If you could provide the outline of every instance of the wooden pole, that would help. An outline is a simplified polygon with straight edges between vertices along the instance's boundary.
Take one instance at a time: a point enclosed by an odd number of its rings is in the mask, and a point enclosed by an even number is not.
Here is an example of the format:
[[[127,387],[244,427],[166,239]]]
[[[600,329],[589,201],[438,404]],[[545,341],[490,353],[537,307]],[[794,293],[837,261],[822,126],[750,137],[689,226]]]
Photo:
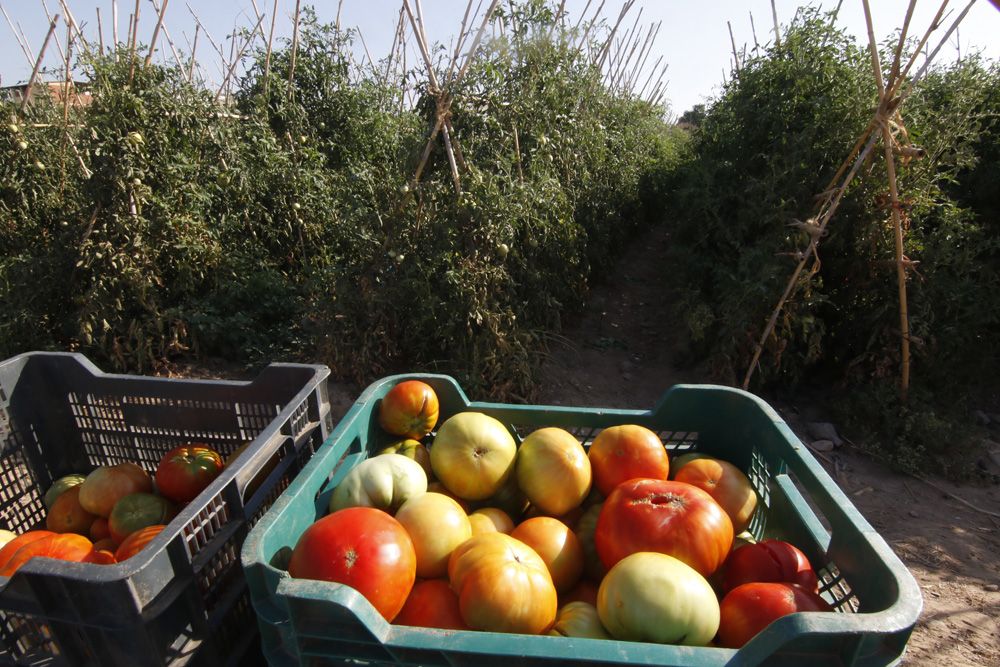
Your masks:
[[[735,66],[734,70],[737,75],[741,68],[739,57],[738,57],[733,34],[730,21],[727,20],[727,25],[730,38],[733,57]]]
[[[265,60],[265,68],[264,73],[265,87],[264,92],[265,100],[268,96],[270,64],[271,59],[273,39],[276,21],[278,0],[274,0],[272,12],[270,28],[267,40]]]
[[[773,21],[775,40],[775,47],[780,47],[780,37],[778,17],[776,11],[775,0],[771,0],[772,15]]]
[[[112,30],[113,48],[117,61],[117,53],[119,41],[118,28],[118,11],[117,0],[112,0]]]
[[[193,83],[194,70],[196,62],[196,54],[200,29],[200,25],[196,24],[196,28],[194,36],[188,74],[188,80]]]
[[[57,13],[52,19],[47,33],[35,63],[27,84],[20,108],[22,115],[25,110],[32,91],[33,84],[36,78],[45,54],[48,44],[54,33],[60,16]]]
[[[893,149],[893,141],[888,123],[887,100],[875,37],[869,1],[862,0],[868,32],[872,66],[880,100],[879,109],[882,138],[888,176],[894,237],[899,301],[899,310],[901,337],[901,366],[900,395],[903,402],[907,401],[910,379],[910,362],[908,310],[905,267],[903,263],[904,243]]]
[[[260,15],[254,28],[243,43],[238,52],[231,61],[222,83],[215,97],[215,102],[218,103],[220,97],[228,85],[237,66],[246,50],[255,39],[257,32],[257,28],[263,23],[264,15]],[[235,42],[235,31],[233,41]]]
[[[150,64],[155,50],[157,39],[163,25],[163,21],[169,0],[163,0],[163,3],[159,10],[158,18],[156,23],[147,55],[144,61],[144,67],[148,67]]]
[[[137,39],[138,27],[140,15],[140,0],[135,0],[134,17],[130,39],[129,52],[130,69],[129,74],[129,85],[131,85],[134,77],[135,67],[135,56]]]
[[[300,0],[296,0],[295,12],[293,22],[293,29],[292,48],[290,60],[288,83],[288,99],[291,99],[293,92],[294,72],[295,68],[298,44],[298,33],[300,13]]]
[[[28,47],[22,40],[17,31],[14,24],[1,4],[0,8],[14,36],[15,40],[18,44],[28,64],[32,66],[33,62]]]

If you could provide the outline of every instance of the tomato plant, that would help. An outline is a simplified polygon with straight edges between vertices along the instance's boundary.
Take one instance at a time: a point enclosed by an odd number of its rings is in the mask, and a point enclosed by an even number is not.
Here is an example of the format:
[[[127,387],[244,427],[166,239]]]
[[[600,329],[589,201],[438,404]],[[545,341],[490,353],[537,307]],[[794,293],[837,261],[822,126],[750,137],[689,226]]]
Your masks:
[[[604,503],[598,519],[595,535],[596,549],[604,565],[610,568],[623,558],[637,552],[657,552],[673,556],[689,565],[704,576],[712,574],[723,562],[731,549],[734,535],[731,520],[711,496],[699,488],[681,482],[651,479],[634,479],[618,485]]]
[[[399,522],[384,511],[368,507],[353,507],[340,510],[319,519],[303,532],[293,550],[288,568],[289,574],[293,577],[342,583],[353,587],[365,597],[385,619],[391,622],[402,608],[413,587],[416,576],[416,556],[412,540]]]
[[[220,474],[224,466],[221,456],[215,451],[207,446],[193,444],[176,447],[164,454],[157,467],[155,475],[157,489],[162,496],[176,503],[183,504],[191,501]]]

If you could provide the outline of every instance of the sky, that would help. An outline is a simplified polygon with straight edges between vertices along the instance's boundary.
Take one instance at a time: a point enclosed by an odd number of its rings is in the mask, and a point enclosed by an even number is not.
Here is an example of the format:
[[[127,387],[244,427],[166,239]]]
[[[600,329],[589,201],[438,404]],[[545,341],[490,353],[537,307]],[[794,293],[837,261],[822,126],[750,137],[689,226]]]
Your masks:
[[[631,29],[638,16],[640,28],[662,21],[662,26],[646,61],[646,71],[637,79],[646,80],[648,71],[659,58],[668,65],[665,76],[667,101],[674,115],[711,99],[730,70],[733,57],[729,26],[738,50],[754,47],[754,32],[761,46],[773,39],[772,0],[637,0],[618,33]],[[105,43],[111,42],[113,0],[0,0],[0,6],[23,33],[28,44],[31,63],[16,41],[6,19],[0,16],[0,86],[25,82],[48,29],[45,7],[52,13],[62,13],[61,1],[65,1],[88,39],[97,41],[97,9],[101,16]],[[196,25],[189,6],[224,53],[230,54],[226,35],[236,27],[252,27],[258,22],[253,1],[265,16],[261,25],[269,30],[274,0],[169,0],[164,23],[177,49],[187,55]],[[391,46],[402,0],[343,0],[340,18],[342,26],[360,29],[369,53],[375,60],[386,55]],[[991,59],[1000,60],[1000,12],[987,0],[977,0],[956,34],[940,49],[939,62],[978,50]],[[429,42],[448,43],[458,31],[467,0],[422,0]],[[908,0],[870,0],[877,39],[882,39],[901,26]],[[837,23],[866,44],[867,34],[861,0],[843,0]],[[202,34],[198,46],[198,61],[205,79],[217,83],[223,79],[222,60]],[[139,0],[139,42],[149,43],[158,17],[152,0]],[[922,34],[940,5],[940,0],[917,0],[910,32]],[[295,0],[277,0],[275,41],[290,36]],[[117,0],[119,39],[124,40],[135,0]],[[55,33],[60,43],[47,49],[44,67],[59,68],[59,47],[66,45],[66,27],[62,23]],[[801,2],[797,0],[774,0],[779,24],[789,24]],[[332,22],[336,19],[339,0],[312,0],[320,20]],[[936,46],[948,24],[967,5],[967,0],[949,2],[950,19],[931,37],[931,47]],[[574,25],[587,5],[587,0],[566,0],[567,20]],[[624,0],[605,0],[602,15],[613,25]],[[173,58],[165,39],[160,38],[156,58]],[[812,3],[831,10],[838,5],[837,0],[816,0]],[[591,0],[588,18],[602,2]],[[363,46],[357,44],[358,58],[363,58]]]

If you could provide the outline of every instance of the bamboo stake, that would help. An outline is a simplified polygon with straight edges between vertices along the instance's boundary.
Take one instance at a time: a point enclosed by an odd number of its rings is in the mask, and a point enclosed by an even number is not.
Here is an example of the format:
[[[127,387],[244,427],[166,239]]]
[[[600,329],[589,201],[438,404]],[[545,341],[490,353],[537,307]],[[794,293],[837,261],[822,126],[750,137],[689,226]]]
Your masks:
[[[602,11],[606,0],[601,0],[601,1],[591,19],[586,25],[584,32],[576,46],[575,51],[579,54],[585,46],[588,48],[588,57],[589,55],[589,44],[587,41],[591,31]],[[583,18],[583,15],[581,15],[581,22]]]
[[[780,47],[780,37],[778,17],[776,11],[775,0],[771,0],[771,4],[773,21],[775,40],[775,48]]]
[[[620,63],[617,68],[613,80],[613,86],[616,88],[621,89],[622,78],[632,59],[641,38],[641,33],[636,35],[627,56]]]
[[[144,62],[144,67],[148,67],[150,64],[155,50],[157,39],[163,25],[163,21],[169,0],[163,0],[162,6],[160,7],[157,22],[155,26],[148,52]]]
[[[655,25],[655,32],[651,23],[650,32],[647,41],[643,48],[644,53],[640,51],[640,56],[635,67],[629,76],[627,82],[627,89],[633,93],[635,89],[635,86],[642,71],[645,66],[657,38],[663,21],[661,21]]]
[[[296,0],[295,12],[293,22],[293,28],[292,49],[290,59],[288,86],[288,99],[292,99],[293,93],[294,74],[298,45],[298,34],[300,14],[300,0]]]
[[[278,0],[274,0],[272,12],[271,21],[266,48],[264,78],[265,82],[264,97],[268,99],[270,65],[272,50],[273,39],[275,28],[277,13],[277,8]]]
[[[635,21],[631,29],[627,31],[620,45],[624,45],[624,50],[616,54],[619,57],[611,59],[617,63],[613,66],[609,64],[609,70],[616,72],[617,68],[621,66],[624,58],[632,42],[640,21],[644,7],[641,7]]]
[[[116,59],[117,61],[117,53],[119,41],[118,30],[118,11],[117,0],[112,0],[112,36],[114,44],[113,50],[114,49]]]
[[[882,116],[880,123],[888,177],[894,234],[898,289],[901,338],[901,368],[900,391],[901,400],[906,403],[909,387],[910,369],[909,328],[906,281],[906,271],[903,261],[904,247],[894,156],[892,148],[893,141],[886,117]],[[880,99],[880,108],[886,107],[886,94],[875,36],[869,1],[862,0],[868,32],[872,66]],[[898,68],[898,62],[893,65],[894,70]]]
[[[218,103],[220,97],[230,82],[233,74],[238,64],[242,58],[246,50],[256,38],[257,29],[263,21],[265,15],[260,15],[255,26],[243,43],[235,57],[231,61],[223,81],[215,97],[215,102]],[[235,42],[235,31],[234,36],[233,42]]]
[[[517,161],[516,163],[518,171],[519,179],[522,183],[524,179],[521,154],[519,143],[519,134],[516,125],[513,127],[515,151]]]
[[[587,1],[584,7],[576,24],[574,25],[573,30],[574,34],[578,30],[585,17],[588,10],[591,4],[592,0],[587,0]]]
[[[48,44],[54,33],[60,16],[57,13],[51,20],[49,28],[37,58],[27,84],[20,108],[20,112],[23,114],[31,94],[33,86],[45,54]]]
[[[663,55],[661,54],[656,61],[653,66],[646,80],[637,97],[641,99],[644,98],[644,95],[656,72],[660,64],[663,59]]]
[[[343,0],[339,0],[338,3],[335,26],[338,32],[340,30],[341,22],[341,12],[343,4]]]
[[[456,41],[455,49],[451,57],[445,79],[446,82],[450,80],[459,57],[461,48],[464,42],[465,36],[467,33],[467,24],[472,5],[474,0],[468,0],[463,16],[460,27],[458,39]],[[401,14],[400,19],[403,19]]]
[[[741,68],[740,62],[738,57],[733,34],[730,21],[727,20],[727,25],[730,38],[731,42],[732,51],[735,67],[734,72],[738,75]]]
[[[71,58],[73,39],[72,23],[66,21],[66,35],[67,43],[65,55],[63,96],[63,139],[60,152],[60,195],[64,194],[66,181],[66,153],[67,145],[70,139],[69,130],[69,111],[70,91],[72,82],[71,69]]]
[[[162,25],[163,34],[170,48],[178,68],[181,73],[183,73],[185,69],[183,62],[177,50],[174,42],[171,37],[166,25]],[[157,4],[156,0],[151,0],[155,11],[159,13],[160,9]],[[164,61],[166,60],[164,56]]]
[[[129,53],[130,67],[128,84],[131,85],[134,77],[135,67],[135,59],[137,39],[138,27],[140,15],[140,0],[135,0],[134,16],[134,20],[132,24],[132,30],[130,38]]]
[[[26,43],[23,42],[16,29],[14,24],[1,4],[0,8],[13,34],[15,39],[22,51],[29,65],[33,64],[33,61]]]
[[[915,8],[916,0],[910,0],[900,33],[900,38],[897,44],[893,63],[893,67],[890,72],[889,79],[890,86],[894,83],[899,75],[899,66],[902,55],[902,51],[910,22]]]
[[[96,12],[98,28],[98,33],[99,47],[101,55],[103,56],[105,51],[105,47],[103,37],[103,29],[101,19],[100,7],[96,7]]]
[[[366,56],[368,60],[370,66],[374,73],[375,68],[375,64],[366,44],[364,37],[360,28],[360,26],[356,26],[356,30],[361,42]]]
[[[635,0],[626,0],[619,14],[619,16],[607,40],[604,45],[598,53],[597,61],[597,69],[602,69],[605,60],[608,54],[609,48],[622,21],[627,13],[631,8]]]
[[[259,32],[262,41],[266,41],[266,36],[264,33],[262,23],[263,16],[258,8],[256,0],[251,0],[253,9],[258,20],[258,27],[257,32]]]
[[[196,60],[196,55],[200,25],[196,24],[196,28],[194,36],[188,73],[188,81],[193,83],[194,71]]]
[[[759,49],[759,45],[758,40],[756,33],[754,20],[753,15],[751,10],[749,14],[752,32],[754,43],[754,50],[755,54]]]
[[[211,34],[203,24],[198,16],[187,2],[185,3],[187,8],[194,19],[196,23],[196,27],[198,27],[205,33],[207,38],[222,61],[225,62],[226,58],[224,53],[218,43],[213,38]]]
[[[471,47],[467,55],[464,63],[455,80],[458,81],[464,78],[466,72],[474,59],[487,26],[500,0],[492,0],[491,4],[488,8]]]
[[[54,38],[58,54],[61,61],[65,59],[65,52],[62,47],[58,34],[54,34]],[[47,19],[51,21],[53,17],[48,8],[45,0],[41,0],[42,7]]]

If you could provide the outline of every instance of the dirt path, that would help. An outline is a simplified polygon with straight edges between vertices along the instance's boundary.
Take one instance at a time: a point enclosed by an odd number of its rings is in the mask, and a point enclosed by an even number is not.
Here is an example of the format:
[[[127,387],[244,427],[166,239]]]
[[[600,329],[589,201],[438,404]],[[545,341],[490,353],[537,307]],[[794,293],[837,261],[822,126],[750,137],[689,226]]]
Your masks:
[[[1000,665],[1000,521],[974,511],[916,479],[896,473],[859,452],[844,447],[828,456],[823,465],[916,577],[923,593],[924,611],[910,639],[904,665]],[[699,371],[681,371],[674,367],[672,351],[662,342],[671,338],[663,333],[678,325],[668,321],[665,299],[658,276],[668,238],[663,229],[656,229],[632,242],[619,265],[620,269],[594,291],[586,313],[564,333],[565,345],[553,350],[542,372],[541,403],[647,409],[674,383],[708,381]],[[957,487],[940,480],[933,481],[979,507],[1000,513],[1000,487]],[[804,419],[823,419],[823,405],[785,405],[772,403],[790,426],[805,440]]]

